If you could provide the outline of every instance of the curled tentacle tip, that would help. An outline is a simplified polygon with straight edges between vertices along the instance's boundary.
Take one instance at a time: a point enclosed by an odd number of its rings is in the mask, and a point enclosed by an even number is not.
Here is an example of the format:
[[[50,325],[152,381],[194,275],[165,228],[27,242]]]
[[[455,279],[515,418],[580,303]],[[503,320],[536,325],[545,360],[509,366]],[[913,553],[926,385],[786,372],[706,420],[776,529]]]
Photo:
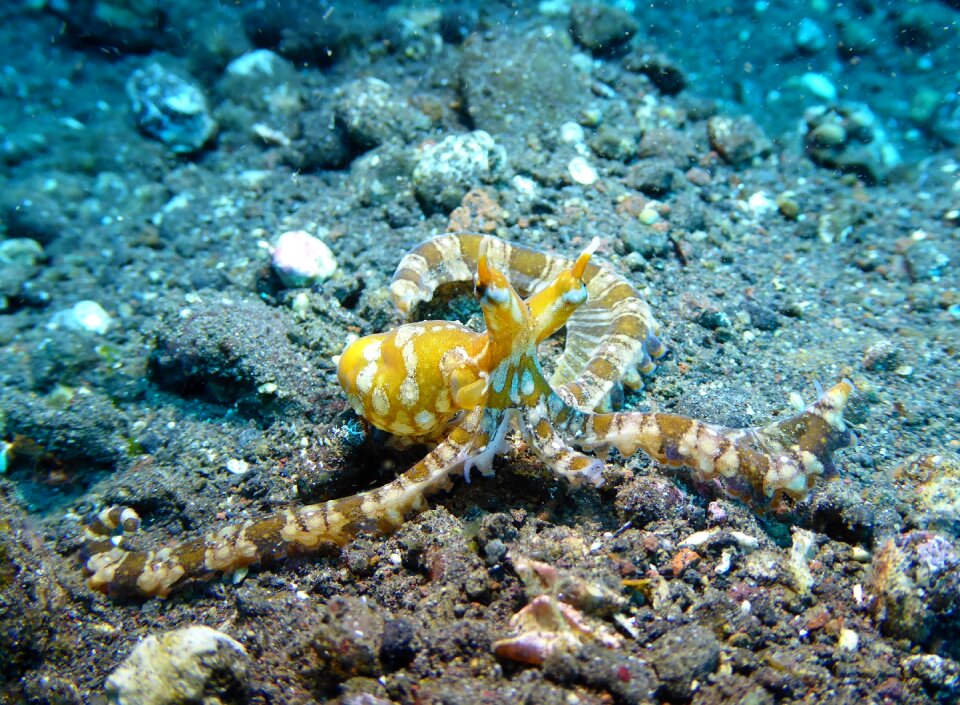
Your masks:
[[[589,244],[578,257],[572,269],[572,274],[578,279],[582,279],[584,275],[587,266],[592,256],[598,250],[600,243],[599,237],[594,237]]]

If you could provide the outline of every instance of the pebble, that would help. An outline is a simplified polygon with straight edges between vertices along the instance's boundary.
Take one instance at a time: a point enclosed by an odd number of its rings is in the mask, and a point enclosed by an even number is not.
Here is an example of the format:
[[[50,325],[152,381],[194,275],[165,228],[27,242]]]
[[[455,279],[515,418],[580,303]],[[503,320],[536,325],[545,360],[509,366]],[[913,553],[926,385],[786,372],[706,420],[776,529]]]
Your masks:
[[[823,74],[814,72],[807,72],[801,76],[800,81],[801,86],[813,96],[822,100],[831,102],[837,99],[837,91],[836,87],[830,79]]]
[[[598,180],[599,175],[596,169],[583,157],[578,156],[570,160],[568,167],[568,171],[572,179],[577,183],[584,185],[592,185]]]
[[[240,643],[223,633],[208,627],[196,625],[156,635],[150,635],[140,642],[131,654],[107,679],[105,689],[109,702],[115,705],[187,705],[191,703],[203,703],[207,705],[230,705],[247,702],[251,665],[251,660]]]
[[[826,46],[826,36],[823,30],[816,21],[808,17],[804,17],[799,22],[794,38],[795,44],[798,50],[808,54],[813,54],[823,50]]]
[[[899,359],[899,350],[891,341],[884,339],[876,342],[867,347],[863,354],[861,362],[864,368],[869,371],[889,371],[897,366]]]
[[[217,125],[209,113],[206,96],[198,84],[191,79],[182,77],[157,63],[153,63],[132,73],[126,84],[126,91],[131,103],[131,108],[140,129],[146,134],[162,142],[173,152],[178,154],[195,152],[204,146],[216,131]]]
[[[91,300],[83,300],[78,302],[71,308],[55,313],[47,325],[47,329],[54,330],[61,328],[77,331],[85,331],[102,335],[106,333],[112,324],[112,319],[99,303]]]
[[[306,287],[327,279],[337,270],[337,263],[330,248],[321,240],[302,230],[281,233],[276,245],[271,251],[273,268],[285,286],[292,288]]]
[[[352,146],[360,153],[394,140],[407,143],[420,131],[429,128],[430,120],[420,111],[412,108],[404,98],[397,93],[389,83],[374,77],[367,77],[347,83],[337,91],[334,105],[337,122],[344,130]]]
[[[295,66],[279,55],[267,49],[258,49],[244,54],[232,61],[226,68],[217,88],[220,94],[238,104],[250,106],[259,112],[266,111],[283,115],[292,116],[302,111],[302,101],[299,94],[299,80]]]

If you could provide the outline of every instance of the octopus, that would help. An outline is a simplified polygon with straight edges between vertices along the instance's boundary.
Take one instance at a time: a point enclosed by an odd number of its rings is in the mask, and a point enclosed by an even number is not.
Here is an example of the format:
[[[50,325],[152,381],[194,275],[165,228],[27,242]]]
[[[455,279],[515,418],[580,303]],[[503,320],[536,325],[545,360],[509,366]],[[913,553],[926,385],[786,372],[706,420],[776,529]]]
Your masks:
[[[416,321],[350,342],[338,359],[338,378],[351,406],[368,423],[399,438],[433,446],[420,461],[382,487],[335,500],[298,507],[214,531],[179,544],[148,551],[127,550],[123,540],[139,528],[139,516],[130,508],[112,507],[102,510],[86,528],[88,586],[114,597],[164,597],[185,584],[291,556],[315,553],[331,545],[344,546],[361,534],[387,535],[426,507],[428,496],[451,487],[455,473],[491,475],[494,459],[522,441],[556,476],[573,485],[602,485],[609,451],[616,449],[624,459],[640,451],[664,466],[689,468],[695,482],[717,484],[728,494],[756,506],[777,507],[784,498],[803,499],[819,479],[837,475],[831,454],[853,440],[842,416],[853,385],[842,380],[798,414],[760,427],[733,429],[672,413],[612,410],[612,393],[622,385],[637,389],[666,350],[658,337],[659,326],[648,305],[628,281],[595,257],[596,239],[574,260],[482,235],[456,232],[424,241],[401,260],[389,288],[398,310],[408,317],[419,304],[430,301],[442,285],[471,283],[486,326],[480,333],[456,321]],[[539,345],[565,327],[566,343],[549,380],[540,361]]]

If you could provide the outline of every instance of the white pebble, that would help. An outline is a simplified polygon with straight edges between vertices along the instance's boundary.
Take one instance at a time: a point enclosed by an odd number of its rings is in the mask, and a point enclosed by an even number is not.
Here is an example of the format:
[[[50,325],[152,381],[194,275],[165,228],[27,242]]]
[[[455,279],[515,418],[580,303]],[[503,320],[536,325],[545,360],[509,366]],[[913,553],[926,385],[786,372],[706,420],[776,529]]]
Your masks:
[[[537,185],[531,178],[520,175],[516,175],[511,179],[511,183],[520,196],[526,198],[533,198],[537,192]]]
[[[337,264],[329,247],[321,240],[302,230],[284,232],[280,235],[276,246],[272,251],[272,265],[281,280],[287,287],[299,287],[308,286],[328,278],[337,270]]]
[[[837,89],[831,80],[822,73],[808,72],[801,77],[800,82],[804,89],[817,98],[827,101],[834,101],[837,97]]]
[[[848,651],[856,651],[859,645],[859,636],[856,632],[847,628],[842,628],[839,633],[838,644],[841,649]]]
[[[56,313],[47,325],[47,329],[54,330],[64,328],[70,330],[91,332],[102,335],[106,333],[112,324],[112,320],[108,313],[97,302],[90,300],[83,300],[76,303],[72,308]]]
[[[570,144],[578,144],[584,142],[585,138],[585,133],[582,127],[576,122],[569,121],[562,124],[560,128],[560,137],[563,142]]]
[[[245,461],[241,459],[232,458],[227,460],[226,464],[226,468],[231,474],[241,475],[247,473],[249,470],[249,464]]]
[[[571,159],[568,165],[568,171],[575,182],[584,185],[591,185],[597,181],[599,177],[597,170],[583,157],[578,156]]]

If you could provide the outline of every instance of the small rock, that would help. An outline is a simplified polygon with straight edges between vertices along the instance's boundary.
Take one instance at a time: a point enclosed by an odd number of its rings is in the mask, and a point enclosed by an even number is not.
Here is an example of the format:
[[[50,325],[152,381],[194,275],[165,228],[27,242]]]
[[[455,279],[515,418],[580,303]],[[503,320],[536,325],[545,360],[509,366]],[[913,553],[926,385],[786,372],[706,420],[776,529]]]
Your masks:
[[[646,75],[655,86],[665,95],[675,95],[684,89],[687,83],[685,75],[681,68],[667,56],[653,49],[645,48],[638,48],[625,58],[623,64],[626,70]]]
[[[379,657],[385,669],[392,671],[409,665],[416,655],[415,638],[416,634],[413,625],[405,619],[393,619],[385,622],[380,644]]]
[[[638,29],[638,24],[632,16],[623,10],[606,4],[578,4],[573,5],[570,12],[571,34],[577,43],[597,54],[611,53],[631,39]]]
[[[727,162],[733,165],[737,165],[769,153],[772,146],[759,125],[749,116],[734,118],[722,116],[716,116],[709,119],[707,123],[707,133],[712,148]]]
[[[227,635],[205,626],[192,626],[144,638],[130,656],[106,679],[105,690],[110,702],[116,705],[188,705],[201,702],[205,705],[233,705],[247,702],[251,662],[242,645]]]
[[[692,624],[674,628],[652,644],[649,653],[649,660],[670,696],[679,700],[687,700],[693,695],[693,681],[702,681],[718,667],[720,651],[719,643],[713,632],[699,625]]]
[[[869,183],[882,182],[901,161],[898,150],[890,141],[876,117],[867,106],[853,103],[845,103],[829,107],[815,106],[808,109],[804,115],[806,129],[804,144],[807,156],[815,163],[821,166],[855,174]]]
[[[911,656],[903,660],[903,668],[907,674],[917,677],[929,688],[939,691],[945,696],[960,694],[960,665],[955,661],[932,654],[920,654]]]
[[[661,197],[670,193],[679,173],[669,160],[661,158],[655,158],[642,161],[630,168],[626,177],[628,186],[650,196]]]
[[[448,136],[439,143],[424,149],[413,171],[412,179],[417,198],[426,212],[449,212],[456,208],[470,189],[484,183],[494,183],[506,177],[507,159],[505,150],[485,131],[480,130],[469,133]]]
[[[811,72],[807,72],[801,76],[799,82],[803,89],[816,98],[824,101],[831,102],[837,99],[837,89],[833,82],[825,75],[821,73]]]
[[[293,64],[277,54],[266,49],[259,49],[244,54],[231,62],[225,69],[224,74],[217,87],[222,96],[240,105],[247,105],[257,110],[286,115],[298,113],[301,107],[299,92],[299,77]]]
[[[920,239],[909,246],[905,254],[905,261],[909,275],[912,281],[935,280],[940,277],[950,263],[950,258],[944,253],[929,239]]]
[[[758,330],[769,332],[777,330],[780,326],[780,322],[779,317],[776,312],[762,305],[752,302],[746,302],[745,308],[750,318],[750,322],[752,327]]]
[[[864,368],[869,371],[888,371],[893,369],[897,366],[899,359],[899,350],[890,340],[884,339],[872,344],[865,350],[861,361]]]
[[[55,313],[47,325],[47,329],[54,330],[61,328],[77,331],[85,331],[103,335],[108,331],[112,323],[112,319],[99,303],[91,300],[78,301],[72,308]]]
[[[283,154],[284,160],[287,164],[301,172],[308,173],[320,170],[339,169],[347,165],[350,160],[350,149],[345,136],[336,122],[335,114],[331,106],[322,106],[317,109],[304,111],[300,115],[300,132]]]
[[[707,310],[700,314],[696,320],[699,325],[709,330],[717,330],[731,327],[732,323],[729,317],[725,312],[713,310]]]
[[[2,297],[15,297],[20,295],[23,285],[37,273],[39,261],[44,257],[43,247],[36,241],[28,238],[13,238],[0,242],[0,309],[3,308]]]
[[[475,32],[464,43],[458,70],[461,96],[465,105],[467,115],[473,126],[495,135],[515,135],[542,134],[545,129],[554,129],[586,107],[591,99],[589,77],[581,71],[571,70],[572,41],[564,33],[544,29],[531,31],[519,37],[506,33]]]
[[[274,270],[286,286],[291,288],[311,286],[332,276],[338,266],[329,247],[321,240],[302,230],[284,232],[279,238],[271,253]]]
[[[420,111],[411,107],[408,102],[397,95],[391,85],[378,78],[368,77],[350,82],[338,90],[335,102],[336,118],[352,145],[359,151],[366,151],[394,139],[406,143],[419,131],[427,129],[431,121]]]
[[[589,141],[589,146],[596,154],[604,158],[626,162],[637,155],[637,140],[629,131],[607,125],[601,125],[594,136]]]
[[[165,144],[175,153],[190,153],[201,149],[215,133],[217,125],[209,113],[206,97],[199,85],[192,80],[180,76],[157,63],[151,63],[146,68],[135,71],[126,83],[126,91],[139,128],[146,134]]]
[[[794,42],[797,49],[801,52],[807,54],[814,54],[822,50],[826,47],[826,36],[823,30],[816,21],[808,17],[803,17],[799,23],[794,38]]]
[[[591,185],[597,181],[599,177],[597,170],[583,157],[578,156],[571,159],[568,165],[568,173],[574,182],[584,185]]]

